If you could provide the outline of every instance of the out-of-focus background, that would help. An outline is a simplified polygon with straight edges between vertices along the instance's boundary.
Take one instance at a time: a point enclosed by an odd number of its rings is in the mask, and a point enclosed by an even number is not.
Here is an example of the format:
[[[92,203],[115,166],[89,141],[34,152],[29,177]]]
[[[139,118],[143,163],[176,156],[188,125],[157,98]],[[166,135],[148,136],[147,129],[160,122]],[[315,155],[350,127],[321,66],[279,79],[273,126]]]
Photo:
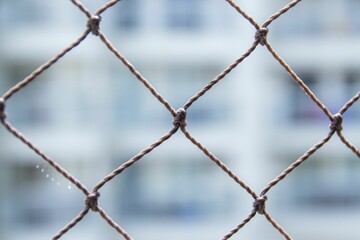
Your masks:
[[[152,143],[172,128],[172,116],[99,40],[91,35],[75,49],[7,102],[8,120],[37,145],[90,189],[104,176]],[[265,47],[258,46],[255,52],[212,89],[188,109],[188,130],[259,194],[265,185],[328,133],[329,120],[272,57]],[[254,40],[255,29],[224,0],[123,0],[102,14],[101,30],[110,40],[176,110],[194,94],[248,49]],[[133,237],[140,240],[179,239],[200,240],[219,239],[251,213],[253,199],[179,132],[177,134],[102,188],[100,202],[105,211]],[[360,0],[318,0],[302,2],[270,25],[268,39],[271,44],[329,109],[334,114],[360,89]],[[267,207],[269,213],[296,239],[360,239],[360,161],[336,136],[331,141],[269,192]],[[2,128],[0,132],[0,240],[49,239],[84,208],[84,195],[20,142]],[[80,36],[86,27],[86,17],[68,0],[47,1],[39,0],[14,1],[0,0],[0,93],[4,94],[7,90]],[[95,213],[91,213],[61,239],[122,239],[119,235]],[[233,239],[281,239],[279,233],[261,216],[255,216]],[[260,23],[290,1],[251,0],[237,3]],[[360,146],[360,106],[356,103],[344,116],[344,135],[356,145]],[[82,0],[85,6],[94,12],[106,1]]]

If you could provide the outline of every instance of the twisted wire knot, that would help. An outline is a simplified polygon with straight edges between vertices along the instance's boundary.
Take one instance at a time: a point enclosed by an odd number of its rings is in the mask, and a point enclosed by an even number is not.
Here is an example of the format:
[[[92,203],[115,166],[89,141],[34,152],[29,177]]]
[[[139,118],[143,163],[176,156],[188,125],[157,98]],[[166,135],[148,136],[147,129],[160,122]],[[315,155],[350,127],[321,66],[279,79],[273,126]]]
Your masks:
[[[333,131],[342,131],[343,128],[342,125],[343,118],[341,114],[340,113],[336,113],[338,114],[333,115],[333,120],[329,126],[329,128]]]
[[[265,203],[267,199],[267,197],[268,196],[264,195],[259,197],[254,201],[253,206],[257,213],[262,214],[264,214],[265,207]]]
[[[0,98],[0,119],[1,121],[5,120],[6,116],[5,109],[5,100],[2,98]]]
[[[91,210],[96,212],[97,210],[98,212],[98,198],[100,197],[100,193],[98,192],[94,192],[96,193],[90,193],[85,200],[85,202],[86,206],[90,208]]]
[[[255,34],[255,39],[259,41],[259,42],[262,46],[265,45],[267,39],[268,29],[269,28],[264,27],[260,27],[262,28],[259,28]]]
[[[100,28],[100,24],[101,18],[99,15],[94,15],[89,18],[87,23],[87,27],[89,27],[92,33],[93,34],[97,36],[98,36]]]
[[[187,124],[186,119],[186,110],[183,108],[179,108],[181,109],[178,109],[175,118],[174,116],[173,124],[174,126],[182,128],[186,127]]]

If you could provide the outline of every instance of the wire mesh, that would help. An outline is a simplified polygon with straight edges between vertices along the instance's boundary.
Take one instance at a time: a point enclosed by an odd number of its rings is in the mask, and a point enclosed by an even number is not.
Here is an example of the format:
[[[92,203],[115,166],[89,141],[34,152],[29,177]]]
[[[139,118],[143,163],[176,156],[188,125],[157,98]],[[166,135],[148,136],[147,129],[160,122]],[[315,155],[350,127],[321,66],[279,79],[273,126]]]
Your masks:
[[[84,33],[76,40],[47,62],[39,67],[28,76],[10,89],[0,98],[0,120],[5,129],[22,142],[36,154],[49,164],[65,178],[76,186],[85,196],[85,208],[65,226],[54,235],[51,239],[59,239],[80,222],[91,210],[97,213],[126,240],[133,239],[130,234],[117,223],[111,217],[99,204],[100,192],[102,187],[160,145],[172,137],[179,129],[188,140],[192,143],[222,170],[248,193],[254,200],[249,215],[224,235],[223,239],[228,239],[232,237],[258,214],[263,215],[272,226],[286,239],[293,239],[289,233],[277,222],[266,209],[267,193],[276,185],[284,179],[318,150],[326,144],[336,133],[343,143],[360,159],[360,150],[343,135],[343,115],[360,99],[360,92],[347,101],[337,113],[332,114],[329,110],[274,49],[267,38],[269,31],[268,27],[274,21],[298,4],[301,0],[293,1],[268,18],[261,26],[233,0],[226,0],[234,9],[254,27],[255,34],[253,43],[247,51],[212,80],[203,88],[192,96],[180,109],[175,110],[137,69],[116,48],[100,29],[100,24],[102,20],[101,14],[119,2],[121,0],[113,0],[106,3],[93,14],[79,0],[71,0],[74,6],[84,13],[88,19]],[[88,37],[90,33],[96,36],[115,56],[151,93],[168,111],[173,117],[173,127],[167,133],[124,163],[102,179],[90,190],[58,163],[40,149],[19,131],[7,120],[5,110],[7,101],[34,80],[68,53],[78,46]],[[244,60],[254,52],[259,45],[266,47],[273,57],[291,77],[295,82],[323,112],[329,120],[329,131],[327,135],[303,154],[264,187],[259,195],[218,158],[212,153],[187,130],[187,111],[191,106],[195,102],[217,84]]]

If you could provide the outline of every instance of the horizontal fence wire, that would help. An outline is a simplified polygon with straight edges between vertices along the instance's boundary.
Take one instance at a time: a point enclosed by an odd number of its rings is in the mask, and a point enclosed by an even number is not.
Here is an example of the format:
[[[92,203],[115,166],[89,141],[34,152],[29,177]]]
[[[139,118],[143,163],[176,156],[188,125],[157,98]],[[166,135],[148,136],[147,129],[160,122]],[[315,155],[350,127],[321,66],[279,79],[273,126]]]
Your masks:
[[[65,178],[76,186],[85,196],[84,209],[72,220],[55,234],[52,239],[59,239],[70,230],[76,226],[91,210],[98,213],[107,223],[125,239],[134,239],[117,223],[110,216],[98,203],[101,188],[110,181],[170,138],[179,130],[183,133],[186,138],[192,143],[252,197],[254,201],[249,214],[241,222],[226,233],[222,239],[229,239],[234,235],[258,214],[263,215],[272,226],[286,239],[293,239],[289,233],[277,222],[266,209],[267,193],[276,185],[285,178],[331,139],[336,133],[343,143],[360,159],[360,150],[343,135],[343,115],[360,99],[360,91],[354,96],[340,109],[338,113],[332,114],[329,110],[274,49],[267,38],[269,31],[268,26],[286,12],[297,5],[301,0],[293,1],[268,18],[263,25],[259,24],[236,3],[232,0],[225,1],[254,27],[254,41],[247,51],[187,101],[182,108],[175,110],[137,69],[125,58],[100,29],[100,24],[103,20],[101,14],[119,2],[121,0],[113,0],[106,3],[93,14],[79,0],[70,0],[87,18],[86,28],[83,34],[72,43],[47,62],[39,67],[28,76],[10,89],[0,98],[0,120],[5,129],[22,142],[36,154],[50,165]],[[11,124],[6,117],[6,103],[13,95],[21,90],[61,59],[85,40],[91,33],[98,37],[115,56],[150,92],[169,112],[173,117],[173,127],[159,139],[104,177],[90,190],[58,163],[41,150]],[[329,120],[329,133],[308,150],[275,178],[268,183],[258,195],[239,177],[217,157],[212,153],[187,130],[187,111],[191,106],[195,102],[222,80],[228,74],[254,52],[259,45],[266,47],[269,52],[291,77],[294,81],[323,112]]]

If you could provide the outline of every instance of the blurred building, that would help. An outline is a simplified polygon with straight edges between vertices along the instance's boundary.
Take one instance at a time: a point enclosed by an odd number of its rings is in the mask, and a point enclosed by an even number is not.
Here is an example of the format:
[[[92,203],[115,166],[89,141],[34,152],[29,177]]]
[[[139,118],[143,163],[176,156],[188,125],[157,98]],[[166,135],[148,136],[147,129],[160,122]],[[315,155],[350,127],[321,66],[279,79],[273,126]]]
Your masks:
[[[103,177],[158,139],[172,128],[172,116],[106,47],[99,39],[92,35],[29,85],[9,99],[7,109],[9,121],[37,145],[90,189]],[[189,108],[187,120],[190,133],[228,166],[258,194],[265,185],[328,133],[329,120],[261,45],[255,52]],[[186,101],[244,53],[254,41],[255,29],[225,1],[206,0],[123,0],[102,15],[101,30],[120,51],[175,109],[182,107]],[[251,212],[253,199],[195,146],[180,132],[100,189],[100,203],[107,213],[136,239],[194,239],[198,240],[219,239],[239,223]],[[360,9],[359,0],[334,1],[303,1],[270,25],[268,38],[274,48],[334,114],[360,89],[359,51],[360,23],[357,13]],[[269,192],[267,210],[295,239],[321,239],[358,238],[360,233],[356,227],[359,223],[360,195],[359,159],[335,136],[330,142]],[[0,143],[0,239],[48,239],[79,213],[83,207],[83,195],[24,145],[1,128]],[[69,1],[51,1],[29,0],[25,2],[2,0],[0,6],[0,88],[3,93],[80,36],[86,25],[86,17]],[[121,237],[96,214],[90,214],[66,234],[63,239],[112,239]],[[261,216],[255,216],[233,239],[282,239],[276,230]],[[270,3],[266,1],[251,1],[240,5],[260,23],[288,2]],[[355,145],[360,142],[358,125],[360,110],[357,103],[344,116],[344,133]],[[82,1],[93,12],[102,5],[103,1]]]

